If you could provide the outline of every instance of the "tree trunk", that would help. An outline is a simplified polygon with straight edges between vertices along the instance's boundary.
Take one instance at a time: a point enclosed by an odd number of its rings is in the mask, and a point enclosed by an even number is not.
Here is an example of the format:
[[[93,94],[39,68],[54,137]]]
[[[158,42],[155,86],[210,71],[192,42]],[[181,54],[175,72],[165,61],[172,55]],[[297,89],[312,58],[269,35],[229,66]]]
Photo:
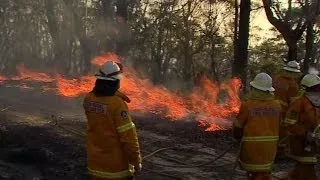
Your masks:
[[[116,16],[121,17],[122,17],[125,22],[127,22],[128,18],[128,11],[127,13],[128,4],[127,0],[117,0],[116,6],[117,6]]]
[[[215,59],[215,45],[213,41],[211,44],[211,47],[210,57],[211,61],[211,69],[212,75],[215,81],[218,82],[219,82],[219,76],[216,69],[217,69]]]
[[[106,22],[110,23],[109,21],[112,19],[113,15],[114,10],[113,12],[112,1],[110,0],[101,0],[102,7],[103,9],[103,13],[105,21],[108,21]]]
[[[309,22],[307,27],[306,40],[305,48],[306,48],[305,52],[305,56],[303,66],[303,70],[305,73],[308,72],[310,64],[313,62],[314,58],[314,53],[313,49],[314,41],[314,33],[313,29],[314,25],[314,22]]]
[[[234,48],[234,59],[236,59],[238,43],[238,33],[239,17],[239,9],[238,0],[235,0],[235,7],[234,5],[235,11],[234,26],[234,37],[233,41],[235,42],[233,42]]]
[[[193,72],[192,66],[193,56],[191,50],[192,52],[192,47],[190,47],[191,36],[190,31],[189,21],[188,19],[191,13],[190,14],[191,10],[192,1],[189,0],[188,2],[187,13],[183,15],[185,16],[183,17],[184,25],[184,40],[183,44],[184,62],[184,67],[183,69],[184,79],[187,83],[188,82],[192,79]]]
[[[117,22],[117,26],[118,34],[116,46],[116,53],[121,56],[125,56],[126,55],[129,48],[130,34],[131,34],[130,30],[130,26],[127,24],[128,14],[127,10],[128,8],[128,4],[127,0],[117,0],[116,6],[117,8],[116,14]]]
[[[297,47],[297,41],[295,41],[291,43],[288,43],[289,50],[288,51],[287,58],[288,62],[291,61],[298,61],[297,58],[297,52],[298,54]]]
[[[50,61],[49,65],[53,65],[53,63],[56,65],[59,70],[62,70],[62,68],[67,68],[62,65],[63,64],[65,64],[62,62],[63,56],[63,47],[59,46],[63,43],[60,42],[59,32],[58,34],[59,28],[57,22],[57,20],[54,13],[54,1],[52,0],[46,0],[45,3],[46,10],[46,14],[48,21],[47,25],[48,25],[49,32],[53,42],[54,56],[53,60]],[[67,69],[63,69],[64,73],[66,70]]]
[[[162,81],[161,75],[162,69],[162,60],[163,56],[162,51],[163,48],[162,47],[163,37],[164,33],[162,28],[160,24],[157,40],[157,44],[155,52],[155,57],[153,63],[153,83],[158,84],[160,84]]]
[[[251,1],[249,0],[241,0],[240,7],[240,13],[239,30],[237,44],[237,48],[233,65],[233,77],[240,77],[245,88],[246,86],[247,71],[248,57],[248,48],[249,34],[249,30],[250,26],[249,25],[250,21]]]
[[[90,42],[86,36],[86,29],[82,21],[81,17],[77,14],[72,6],[72,5],[71,1],[65,0],[64,0],[65,4],[69,11],[71,11],[72,15],[73,22],[75,29],[78,29],[74,32],[75,34],[75,36],[79,39],[82,52],[83,56],[82,62],[81,63],[83,68],[81,72],[86,73],[90,72],[91,68],[91,64],[92,50],[92,45],[88,42]]]

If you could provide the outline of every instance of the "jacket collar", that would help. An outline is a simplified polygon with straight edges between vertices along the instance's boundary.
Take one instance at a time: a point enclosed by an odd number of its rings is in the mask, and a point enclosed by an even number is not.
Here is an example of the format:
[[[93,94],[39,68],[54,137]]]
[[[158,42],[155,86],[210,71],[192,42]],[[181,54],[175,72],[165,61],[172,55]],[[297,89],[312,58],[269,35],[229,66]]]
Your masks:
[[[270,92],[260,91],[261,90],[251,89],[253,90],[249,93],[249,97],[247,98],[254,100],[268,101],[273,100],[275,99],[274,94]]]

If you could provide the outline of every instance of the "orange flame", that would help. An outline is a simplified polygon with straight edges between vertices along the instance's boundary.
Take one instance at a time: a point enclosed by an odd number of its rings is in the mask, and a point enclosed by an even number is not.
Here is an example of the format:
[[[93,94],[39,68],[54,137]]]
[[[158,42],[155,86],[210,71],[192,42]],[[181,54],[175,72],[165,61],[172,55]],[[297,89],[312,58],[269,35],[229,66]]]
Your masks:
[[[55,80],[50,75],[43,73],[32,71],[28,69],[23,66],[20,65],[16,67],[19,73],[19,76],[17,76],[10,79],[15,80],[25,80],[29,81],[46,82],[52,82]]]
[[[186,96],[182,96],[171,92],[163,86],[155,86],[147,79],[141,79],[132,68],[126,67],[124,70],[124,78],[121,82],[121,89],[126,95],[130,97],[131,101],[128,105],[131,110],[136,111],[152,113],[174,120],[190,118],[193,116],[199,122],[199,126],[206,128],[206,131],[212,131],[225,129],[224,125],[218,125],[216,121],[224,121],[231,115],[238,112],[240,104],[240,100],[238,96],[239,90],[241,83],[239,79],[231,79],[227,82],[219,86],[205,77],[200,78],[202,86],[194,89],[190,95]],[[59,74],[52,76],[45,73],[36,72],[28,69],[22,66],[17,66],[20,75],[12,78],[10,80],[33,81],[49,83],[55,83],[57,93],[65,97],[77,97],[92,90],[95,82],[95,77],[91,75],[83,76],[78,79],[67,79]],[[101,66],[107,61],[112,60],[120,63],[118,56],[112,53],[107,53],[105,54],[94,58],[91,63],[94,65]],[[218,103],[219,95],[224,90],[228,95],[228,99],[222,103]],[[5,81],[10,79],[0,75],[0,81]],[[43,86],[44,91],[51,90],[53,89],[46,86]],[[24,83],[24,88],[28,88],[27,87]]]
[[[0,74],[0,82],[6,81],[8,79],[4,76],[1,76]]]

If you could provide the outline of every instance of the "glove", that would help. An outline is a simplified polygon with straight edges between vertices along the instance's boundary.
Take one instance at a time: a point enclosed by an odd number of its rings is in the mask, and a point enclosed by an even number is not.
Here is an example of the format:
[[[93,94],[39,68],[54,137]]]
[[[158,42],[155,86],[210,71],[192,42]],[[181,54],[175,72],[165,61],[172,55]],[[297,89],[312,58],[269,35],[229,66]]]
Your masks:
[[[140,172],[142,168],[142,164],[140,162],[138,166],[134,166],[134,171],[135,175],[140,173]]]

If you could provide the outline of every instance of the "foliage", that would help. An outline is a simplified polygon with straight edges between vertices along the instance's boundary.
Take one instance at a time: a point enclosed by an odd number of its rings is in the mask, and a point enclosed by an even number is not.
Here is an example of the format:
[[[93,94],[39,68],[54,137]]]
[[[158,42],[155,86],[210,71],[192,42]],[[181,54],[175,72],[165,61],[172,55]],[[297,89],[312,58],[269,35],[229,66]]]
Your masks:
[[[1,0],[0,5],[0,70],[4,73],[12,73],[17,65],[22,63],[27,66],[45,71],[50,71],[55,69],[64,74],[77,77],[92,70],[89,63],[93,57],[105,52],[111,51],[120,55],[126,64],[134,67],[141,76],[150,77],[154,83],[160,83],[168,86],[191,87],[194,77],[203,72],[210,78],[219,81],[223,81],[231,76],[231,68],[234,61],[233,32],[234,1],[172,0],[88,0],[63,0],[59,1],[51,0]],[[282,55],[287,51],[286,44],[276,37],[272,39],[265,39],[262,43],[251,46],[249,53],[249,78],[259,71],[271,72],[282,64]],[[279,6],[279,17],[290,17],[282,20],[290,24],[290,28],[295,28],[299,23],[304,10],[300,4],[296,4],[289,13]],[[315,47],[318,51],[315,55],[319,60],[320,39],[315,35]],[[254,1],[252,7],[257,10],[262,8]],[[258,37],[249,36],[254,42]],[[318,28],[315,33],[319,34]]]

